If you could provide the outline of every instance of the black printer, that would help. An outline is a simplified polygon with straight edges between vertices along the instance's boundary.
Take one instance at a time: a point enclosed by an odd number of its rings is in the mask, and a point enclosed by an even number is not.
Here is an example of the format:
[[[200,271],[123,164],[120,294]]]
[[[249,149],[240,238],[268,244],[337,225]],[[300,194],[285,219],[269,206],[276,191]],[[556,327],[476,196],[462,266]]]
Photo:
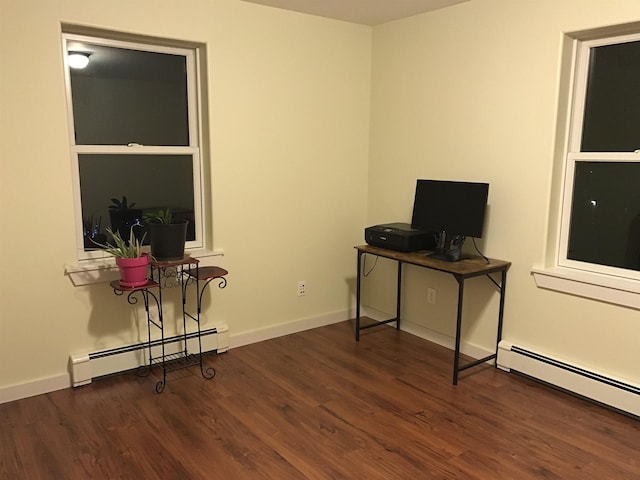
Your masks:
[[[406,252],[422,250],[431,250],[435,248],[436,244],[436,237],[433,232],[427,232],[411,228],[411,225],[407,223],[390,223],[386,224],[377,225],[365,228],[365,240],[367,244],[392,250]]]

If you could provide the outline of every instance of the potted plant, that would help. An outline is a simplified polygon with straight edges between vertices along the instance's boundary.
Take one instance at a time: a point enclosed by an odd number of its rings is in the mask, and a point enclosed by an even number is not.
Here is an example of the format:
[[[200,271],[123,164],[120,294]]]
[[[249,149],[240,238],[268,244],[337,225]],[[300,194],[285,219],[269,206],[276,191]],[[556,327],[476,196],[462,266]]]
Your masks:
[[[186,239],[186,235],[188,220],[174,220],[171,210],[167,209],[148,213],[142,217],[148,229],[152,257],[157,261],[174,261],[183,259]]]
[[[142,251],[142,242],[146,234],[140,239],[136,238],[134,231],[134,225],[130,229],[129,239],[125,240],[118,231],[114,232],[110,227],[106,228],[107,233],[111,235],[113,243],[101,244],[94,242],[101,247],[108,253],[114,256],[121,276],[120,282],[121,286],[128,287],[138,287],[147,284],[147,270],[150,260],[148,253]]]
[[[108,206],[111,224],[111,231],[124,235],[135,225],[139,225],[142,214],[142,210],[138,208],[132,208],[135,206],[135,202],[128,203],[127,197],[123,196],[121,200],[116,198],[111,199],[112,204]]]

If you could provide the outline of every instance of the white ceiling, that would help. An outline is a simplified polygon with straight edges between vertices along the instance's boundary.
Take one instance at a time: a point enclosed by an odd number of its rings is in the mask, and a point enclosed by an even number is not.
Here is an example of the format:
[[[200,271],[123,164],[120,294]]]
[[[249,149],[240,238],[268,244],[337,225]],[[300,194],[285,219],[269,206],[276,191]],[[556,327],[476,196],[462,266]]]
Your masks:
[[[310,14],[366,25],[376,25],[464,2],[470,0],[243,0],[249,2]]]

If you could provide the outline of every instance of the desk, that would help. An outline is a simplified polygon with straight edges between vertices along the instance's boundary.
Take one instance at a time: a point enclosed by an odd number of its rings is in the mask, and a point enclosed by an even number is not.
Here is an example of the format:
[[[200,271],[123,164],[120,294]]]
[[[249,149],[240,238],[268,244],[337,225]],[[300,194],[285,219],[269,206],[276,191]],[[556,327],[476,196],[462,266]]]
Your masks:
[[[455,278],[458,284],[458,296],[453,375],[453,385],[457,385],[459,372],[483,363],[489,360],[497,358],[498,344],[501,340],[507,272],[512,263],[500,260],[490,259],[488,264],[482,257],[475,256],[455,262],[448,262],[427,256],[428,252],[400,252],[367,245],[355,246],[357,253],[357,287],[356,326],[355,339],[359,342],[361,330],[395,322],[396,329],[400,329],[401,306],[402,264],[409,264],[449,274]],[[464,365],[460,365],[460,343],[465,279],[486,275],[497,288],[500,294],[497,330],[497,336],[495,353]],[[362,326],[360,320],[362,258],[365,253],[397,261],[396,317],[394,318]],[[499,284],[492,278],[491,273],[500,273],[501,277]]]

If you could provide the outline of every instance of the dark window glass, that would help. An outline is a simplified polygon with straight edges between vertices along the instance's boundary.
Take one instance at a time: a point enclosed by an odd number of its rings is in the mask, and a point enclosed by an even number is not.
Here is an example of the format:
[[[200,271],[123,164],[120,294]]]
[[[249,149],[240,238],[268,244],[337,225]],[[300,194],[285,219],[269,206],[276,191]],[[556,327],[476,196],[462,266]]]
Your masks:
[[[187,96],[186,56],[165,54],[86,44],[85,51],[91,51],[90,64],[84,69],[70,69],[76,145],[124,145],[135,143],[144,145],[185,146],[189,144]]]
[[[93,238],[103,244],[105,237],[105,228],[109,226],[128,237],[130,225],[140,222],[144,213],[170,208],[175,219],[188,219],[187,241],[195,240],[193,173],[193,161],[191,155],[121,155],[99,154],[80,154],[78,159],[79,167],[83,225],[85,248],[96,248],[89,238]],[[118,208],[118,204],[124,204],[123,197],[126,197],[126,208]]]
[[[640,163],[628,162],[590,162],[576,161],[567,259],[634,270],[640,270]]]
[[[640,41],[591,48],[587,86],[581,152],[630,152],[640,149],[640,87]]]

